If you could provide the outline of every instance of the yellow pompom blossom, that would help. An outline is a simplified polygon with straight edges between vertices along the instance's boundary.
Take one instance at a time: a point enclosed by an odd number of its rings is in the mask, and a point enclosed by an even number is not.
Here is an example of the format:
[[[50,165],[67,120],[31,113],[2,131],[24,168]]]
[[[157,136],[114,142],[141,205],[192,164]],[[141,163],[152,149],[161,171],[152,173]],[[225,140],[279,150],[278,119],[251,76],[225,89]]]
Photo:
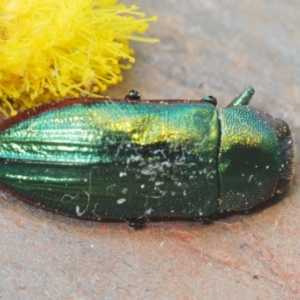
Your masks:
[[[24,109],[45,102],[65,97],[77,97],[84,94],[98,96],[110,86],[122,80],[121,70],[129,68],[134,61],[133,52],[129,45],[129,40],[134,40],[146,42],[156,42],[157,40],[139,36],[147,30],[149,22],[156,21],[156,17],[145,18],[144,13],[138,12],[136,6],[127,7],[115,0],[0,0],[0,111],[6,114],[15,115],[18,109]]]

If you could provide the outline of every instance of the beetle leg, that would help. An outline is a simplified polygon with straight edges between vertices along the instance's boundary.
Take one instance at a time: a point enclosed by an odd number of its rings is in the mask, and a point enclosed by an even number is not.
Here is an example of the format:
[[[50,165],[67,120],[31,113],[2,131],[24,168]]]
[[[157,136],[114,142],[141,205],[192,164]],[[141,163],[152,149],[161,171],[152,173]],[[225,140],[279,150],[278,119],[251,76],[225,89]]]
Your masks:
[[[209,103],[210,104],[214,106],[217,106],[217,99],[213,96],[208,96],[206,97],[202,99],[201,98],[201,102]]]
[[[135,229],[138,229],[144,226],[148,221],[148,219],[144,217],[139,217],[137,218],[133,218],[125,220],[127,221],[129,226]]]
[[[227,107],[231,107],[243,105],[248,105],[255,91],[254,90],[252,87],[248,87],[241,93],[234,98],[227,106]]]
[[[130,100],[140,100],[141,97],[139,92],[136,90],[133,90],[129,91],[127,95],[126,94],[125,99]]]

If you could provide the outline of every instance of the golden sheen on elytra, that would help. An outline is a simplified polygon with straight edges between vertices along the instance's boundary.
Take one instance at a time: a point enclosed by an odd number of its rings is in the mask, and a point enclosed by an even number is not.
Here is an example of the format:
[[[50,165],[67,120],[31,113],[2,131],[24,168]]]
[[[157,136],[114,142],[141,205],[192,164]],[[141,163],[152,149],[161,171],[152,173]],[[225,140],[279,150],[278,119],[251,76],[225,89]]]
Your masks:
[[[253,88],[248,88],[231,102],[227,108],[216,108],[216,98],[210,96],[198,101],[174,100],[139,100],[135,98],[105,101],[89,98],[67,99],[29,110],[1,123],[0,128],[0,181],[1,187],[25,201],[43,208],[69,216],[92,220],[113,220],[120,219],[137,220],[143,217],[151,218],[170,217],[201,217],[225,211],[236,211],[248,209],[264,201],[287,187],[292,175],[293,157],[293,143],[288,124],[248,105],[254,92]]]

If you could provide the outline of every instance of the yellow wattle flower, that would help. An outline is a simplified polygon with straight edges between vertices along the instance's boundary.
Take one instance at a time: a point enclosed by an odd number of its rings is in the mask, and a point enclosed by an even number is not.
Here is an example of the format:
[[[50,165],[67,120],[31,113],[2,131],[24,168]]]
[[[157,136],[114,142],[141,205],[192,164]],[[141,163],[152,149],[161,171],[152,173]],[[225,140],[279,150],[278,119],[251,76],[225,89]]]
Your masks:
[[[77,97],[83,94],[99,96],[111,85],[118,83],[122,80],[122,69],[128,69],[134,61],[133,52],[129,45],[129,40],[135,40],[145,42],[156,42],[157,39],[144,38],[138,35],[145,33],[148,27],[148,23],[156,21],[156,17],[146,18],[144,13],[138,12],[136,6],[127,7],[115,0],[2,0],[0,4],[0,111],[5,114],[15,115],[18,109],[24,109],[45,102],[64,97]]]

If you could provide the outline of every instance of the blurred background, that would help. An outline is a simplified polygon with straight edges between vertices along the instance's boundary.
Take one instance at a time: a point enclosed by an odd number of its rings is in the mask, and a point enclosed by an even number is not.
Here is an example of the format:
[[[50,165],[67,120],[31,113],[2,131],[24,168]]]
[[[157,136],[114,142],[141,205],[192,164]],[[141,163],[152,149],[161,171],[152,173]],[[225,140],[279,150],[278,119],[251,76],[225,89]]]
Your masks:
[[[300,24],[299,13],[300,3],[296,0],[279,1],[255,0],[197,0],[175,1],[123,0],[126,5],[136,4],[150,16],[158,15],[158,22],[151,25],[147,35],[161,39],[159,44],[133,44],[136,51],[136,62],[132,69],[124,73],[124,81],[106,92],[113,98],[123,98],[131,88],[139,90],[143,98],[173,98],[200,99],[208,95],[215,95],[220,106],[224,106],[237,94],[250,85],[256,89],[252,105],[288,122],[294,134],[296,153],[294,178],[289,192],[278,202],[247,213],[234,214],[215,220],[209,224],[185,221],[148,223],[143,230],[133,230],[125,223],[100,223],[75,220],[39,210],[5,194],[1,195],[0,208],[1,218],[0,267],[0,299],[241,299],[300,299],[300,241],[299,236],[300,216],[299,161],[298,151],[300,136],[300,92],[299,88],[300,68]]]

